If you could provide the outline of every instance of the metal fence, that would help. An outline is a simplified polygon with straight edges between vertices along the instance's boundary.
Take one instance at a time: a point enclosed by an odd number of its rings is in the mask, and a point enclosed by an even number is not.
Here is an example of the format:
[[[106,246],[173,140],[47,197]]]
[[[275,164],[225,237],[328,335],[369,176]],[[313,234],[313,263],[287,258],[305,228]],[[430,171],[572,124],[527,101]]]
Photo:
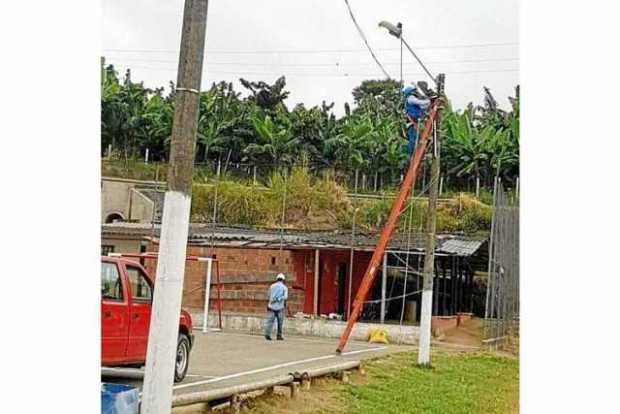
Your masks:
[[[402,180],[404,171],[399,168],[384,167],[379,171],[343,168],[321,164],[313,164],[309,163],[296,165],[285,164],[237,163],[221,161],[197,162],[194,167],[194,177],[213,177],[219,175],[227,178],[262,186],[267,186],[274,173],[286,170],[288,175],[295,166],[305,166],[314,177],[330,177],[350,192],[367,194],[396,191]],[[102,159],[102,175],[143,180],[165,180],[167,173],[167,163],[147,162],[136,160],[110,159]],[[475,181],[462,179],[456,180],[442,177],[440,181],[440,195],[452,192],[474,192],[476,188]],[[426,188],[428,177],[428,165],[423,165],[420,178],[416,183],[416,189],[421,190]],[[490,192],[483,184],[482,190]]]
[[[496,179],[494,191],[494,210],[489,248],[489,261],[485,311],[484,334],[484,343],[493,348],[500,349],[505,347],[513,338],[518,337],[519,317],[519,285],[520,281],[519,268],[519,206],[518,193],[509,195],[505,190],[501,180]]]

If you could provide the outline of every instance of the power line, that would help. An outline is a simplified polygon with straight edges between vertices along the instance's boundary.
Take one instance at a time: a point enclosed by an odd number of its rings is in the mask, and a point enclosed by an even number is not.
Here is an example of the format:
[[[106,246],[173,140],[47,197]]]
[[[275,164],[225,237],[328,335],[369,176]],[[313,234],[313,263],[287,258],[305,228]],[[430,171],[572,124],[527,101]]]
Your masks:
[[[376,76],[373,74],[345,73],[340,74],[328,73],[297,73],[275,72],[271,72],[237,71],[229,71],[207,70],[207,73],[218,74],[241,75],[277,76],[283,75],[293,77],[371,77]],[[518,72],[520,69],[498,69],[496,70],[482,70],[460,71],[444,72],[447,74],[470,74],[485,73]],[[169,68],[134,65],[117,64],[129,69],[134,68],[141,69],[165,71],[172,72],[178,70],[175,68]],[[404,73],[404,76],[416,76],[424,74],[426,72],[412,72],[408,73]]]
[[[372,64],[361,62],[343,62],[321,63],[294,63],[290,64],[286,63],[273,63],[251,62],[205,62],[206,66],[213,65],[220,65],[224,66],[229,65],[266,66],[283,67],[323,67],[346,66],[375,66]],[[467,63],[497,62],[518,61],[520,58],[485,58],[481,59],[444,60],[432,61],[428,61],[425,63],[438,64]],[[169,63],[174,64],[178,61],[172,60],[167,60],[143,58],[123,57],[123,61],[131,61],[147,63]],[[400,65],[400,62],[393,61],[395,62],[384,62],[384,65]]]
[[[288,50],[208,50],[209,55],[214,54],[304,54],[327,53],[366,53],[366,50],[360,49],[298,49],[296,50],[290,49]],[[501,42],[497,43],[460,44],[454,45],[436,45],[416,46],[416,50],[454,49],[469,48],[499,47],[514,46],[518,46],[519,42]],[[104,48],[103,51],[119,53],[165,53],[178,54],[178,50],[170,49],[131,49],[109,48]],[[378,51],[399,51],[399,48],[374,48]]]
[[[360,36],[366,45],[370,53],[377,64],[381,69],[384,74],[387,78],[392,78],[387,72],[374,53],[368,42],[366,37],[356,20],[349,4],[348,0],[344,0],[347,7],[352,20]]]

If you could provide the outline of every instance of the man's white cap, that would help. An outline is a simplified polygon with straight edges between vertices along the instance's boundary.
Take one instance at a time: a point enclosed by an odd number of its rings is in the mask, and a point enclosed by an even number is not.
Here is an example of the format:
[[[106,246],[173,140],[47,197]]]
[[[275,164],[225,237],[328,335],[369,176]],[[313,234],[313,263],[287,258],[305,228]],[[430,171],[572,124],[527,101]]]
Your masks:
[[[276,280],[285,280],[285,275],[283,273],[279,273],[276,278]]]

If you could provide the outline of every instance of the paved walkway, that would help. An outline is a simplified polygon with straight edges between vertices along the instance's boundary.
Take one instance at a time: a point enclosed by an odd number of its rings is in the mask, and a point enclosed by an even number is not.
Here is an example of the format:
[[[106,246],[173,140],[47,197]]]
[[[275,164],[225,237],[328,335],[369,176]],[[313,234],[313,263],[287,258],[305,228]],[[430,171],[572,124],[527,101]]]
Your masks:
[[[188,374],[183,382],[174,385],[174,394],[178,395],[183,393],[200,391],[241,384],[308,369],[333,365],[343,361],[364,359],[406,350],[415,350],[413,346],[370,344],[364,342],[350,341],[342,355],[335,354],[337,340],[311,337],[289,336],[283,341],[267,341],[261,336],[231,332],[209,332],[204,334],[200,331],[195,331],[196,343],[191,353]],[[142,379],[131,379],[124,376],[128,373],[136,374],[142,371],[126,369],[105,369],[106,376],[102,376],[102,381],[123,383],[141,387]]]

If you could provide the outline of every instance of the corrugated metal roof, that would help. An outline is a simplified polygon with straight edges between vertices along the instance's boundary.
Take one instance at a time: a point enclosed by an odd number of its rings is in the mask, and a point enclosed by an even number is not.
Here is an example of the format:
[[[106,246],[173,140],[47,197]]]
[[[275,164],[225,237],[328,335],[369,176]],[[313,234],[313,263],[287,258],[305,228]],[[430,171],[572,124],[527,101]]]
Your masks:
[[[461,256],[470,256],[474,254],[481,246],[484,242],[484,240],[466,240],[458,238],[451,239],[445,239],[441,244],[437,250],[443,253]]]
[[[233,247],[272,248],[279,248],[281,242],[284,247],[298,249],[313,248],[349,249],[351,244],[351,234],[347,232],[307,232],[286,230],[281,234],[279,230],[261,230],[239,227],[228,227],[218,226],[214,228],[206,224],[191,224],[188,239],[190,243],[207,245],[213,242],[218,245],[224,245]],[[485,240],[475,240],[448,234],[437,235],[436,252],[445,254],[463,256],[470,256],[478,250]],[[159,237],[161,224],[137,223],[118,222],[102,225],[102,235],[120,235],[138,237]],[[396,232],[388,246],[388,250],[411,251],[424,251],[425,243],[425,235],[421,233],[411,233],[411,235]],[[355,235],[355,244],[356,250],[373,251],[379,238],[379,233],[360,233]]]

